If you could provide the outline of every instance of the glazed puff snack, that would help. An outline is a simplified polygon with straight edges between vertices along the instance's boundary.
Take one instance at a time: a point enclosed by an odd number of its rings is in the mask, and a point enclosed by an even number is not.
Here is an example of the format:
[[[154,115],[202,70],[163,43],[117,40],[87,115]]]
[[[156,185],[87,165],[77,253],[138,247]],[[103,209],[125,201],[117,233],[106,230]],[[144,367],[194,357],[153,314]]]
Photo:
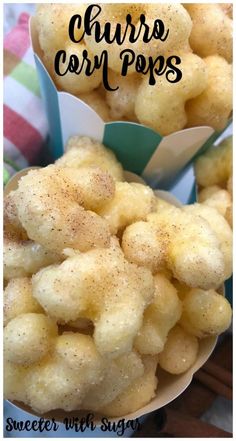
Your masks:
[[[40,47],[42,51],[42,61],[53,79],[58,89],[70,93],[88,104],[101,118],[104,122],[117,121],[129,121],[143,124],[157,131],[162,137],[188,127],[209,126],[217,130],[222,130],[231,118],[232,108],[232,9],[229,4],[182,4],[162,3],[150,4],[119,3],[95,5],[93,13],[98,22],[101,36],[97,38],[97,30],[95,21],[87,33],[84,19],[88,5],[84,4],[39,4],[36,10],[35,23]],[[72,66],[60,75],[56,72],[53,62],[59,49],[65,51],[67,59],[77,60],[78,70],[82,65],[78,75],[73,72]],[[157,32],[153,19],[157,16],[163,25],[158,22],[158,35],[145,41],[141,17],[145,17],[145,25],[149,30],[149,34]],[[89,64],[93,65],[95,57],[99,60],[103,59],[105,52],[107,56],[106,65],[94,70],[88,77],[85,71]],[[81,18],[78,26],[74,26],[72,42],[68,32],[70,18],[77,13]],[[127,19],[127,13],[131,16],[130,20],[139,36],[130,44],[130,23]],[[103,38],[105,25],[110,39]],[[121,43],[115,39],[119,34]],[[87,57],[85,63],[84,53]]]
[[[194,165],[195,176],[198,186],[199,192],[198,196],[199,202],[215,209],[224,217],[232,229],[233,223],[232,215],[233,209],[233,140],[231,135],[225,139],[217,146],[211,146],[203,155],[199,156]]]
[[[198,356],[201,340],[224,332],[230,326],[232,310],[229,303],[218,291],[219,286],[232,274],[232,231],[221,211],[203,202],[178,208],[156,196],[148,185],[125,181],[124,170],[112,152],[99,142],[87,138],[75,136],[68,141],[65,154],[53,165],[30,171],[20,179],[18,188],[7,195],[4,208],[4,275],[6,283],[4,294],[4,387],[6,399],[21,402],[31,407],[34,412],[41,414],[60,408],[66,412],[74,410],[93,411],[111,417],[118,417],[139,410],[158,395],[158,374],[160,367],[172,375],[179,375],[193,368]],[[208,191],[207,196],[216,194],[222,179],[227,179],[227,191],[231,192],[228,143],[220,154],[227,165]],[[204,168],[209,169],[209,160],[218,161],[210,151],[199,173],[204,182]],[[205,173],[210,180],[211,174]]]

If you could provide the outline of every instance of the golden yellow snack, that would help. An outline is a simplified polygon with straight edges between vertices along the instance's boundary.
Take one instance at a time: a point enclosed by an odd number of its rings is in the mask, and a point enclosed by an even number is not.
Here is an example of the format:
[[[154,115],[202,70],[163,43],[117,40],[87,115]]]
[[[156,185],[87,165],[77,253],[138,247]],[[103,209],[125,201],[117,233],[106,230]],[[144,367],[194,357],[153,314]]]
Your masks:
[[[163,268],[159,274],[162,274],[164,276],[172,283],[172,278],[173,276],[171,270],[166,267],[164,268]]]
[[[134,341],[135,348],[142,354],[156,355],[162,351],[169,331],[176,323],[180,318],[182,311],[181,301],[179,300],[176,289],[173,285],[161,272],[154,277],[155,283],[155,287],[154,298],[150,305],[145,310],[144,315],[143,324]]]
[[[155,197],[151,188],[145,185],[139,183],[117,182],[116,187],[115,195],[113,199],[101,208],[98,212],[108,223],[112,234],[116,234],[119,230],[123,230],[127,226],[138,220],[144,220],[148,214],[154,210],[155,206]]]
[[[141,359],[135,352],[131,352],[120,357],[115,360],[110,361],[109,365],[99,358],[91,338],[80,334],[69,334],[69,336],[64,335],[58,338],[60,341],[59,346],[62,350],[62,354],[56,354],[49,358],[43,360],[38,364],[26,368],[6,362],[5,387],[5,395],[7,399],[16,399],[23,402],[31,407],[35,411],[41,414],[59,408],[68,411],[80,409],[97,410],[111,401],[133,382],[137,378],[141,378],[144,372],[144,367]],[[69,348],[75,356],[76,354],[81,363],[76,365],[75,361],[68,365],[67,352],[65,354],[60,342],[63,340],[62,346],[68,339]],[[74,339],[82,343],[73,348],[70,345]],[[87,345],[89,345],[89,351],[85,350]],[[64,350],[68,351],[67,344]]]
[[[233,193],[233,178],[234,177],[230,176],[227,181],[227,190],[231,196],[232,199]]]
[[[172,281],[171,281],[175,288],[176,288],[178,296],[181,301],[183,300],[185,296],[188,292],[190,288],[185,284],[180,282],[176,279],[172,279]]]
[[[78,96],[79,100],[80,99],[90,106],[101,118],[104,122],[107,122],[111,120],[110,111],[110,110],[104,98],[97,90],[93,90],[93,91],[85,93],[80,93]]]
[[[23,239],[27,240],[27,235],[21,224],[19,220],[18,215],[17,209],[15,201],[15,193],[16,192],[12,191],[10,193],[5,196],[4,197],[4,206],[3,210],[4,216],[4,231],[8,232],[15,236],[15,237],[23,240]]]
[[[119,181],[123,181],[124,179],[122,166],[121,165],[116,158],[113,152],[98,141],[91,139],[87,137],[73,136],[68,141],[66,147],[66,151],[63,156],[56,161],[56,165],[62,167],[77,168],[93,166],[99,167],[101,169],[108,172],[115,180]]]
[[[137,120],[134,111],[134,107],[137,90],[141,80],[140,76],[137,74],[132,74],[126,77],[122,77],[119,73],[116,73],[110,70],[108,76],[110,83],[112,87],[120,87],[114,91],[106,91],[106,99],[107,103],[110,108],[110,114],[112,119],[116,121],[121,120],[124,116],[129,120],[133,121]]]
[[[102,408],[110,403],[128,387],[135,379],[140,379],[144,373],[144,368],[141,357],[134,351],[125,354],[114,360],[111,360],[108,366],[106,362],[105,374],[103,379],[100,383],[91,389],[83,401],[82,405],[82,409],[97,411],[102,412]]]
[[[161,368],[170,373],[176,375],[186,372],[194,363],[196,360],[198,352],[198,347],[199,347],[197,338],[189,334],[177,324],[169,333],[165,345],[164,349],[159,356],[159,361]]]
[[[41,245],[33,241],[29,240],[19,240],[19,238],[11,233],[6,232],[4,235],[3,254],[4,274],[4,279],[9,280],[13,278],[29,276],[35,273],[40,269],[44,267],[53,263],[57,263],[63,260],[63,256],[56,252],[48,250]]]
[[[35,412],[42,414],[60,408],[66,412],[75,411],[97,412],[107,417],[121,417],[142,408],[154,397],[157,384],[156,370],[159,354],[162,368],[173,374],[182,374],[194,364],[198,350],[198,338],[218,334],[230,326],[231,310],[229,303],[215,291],[232,272],[232,231],[224,218],[216,209],[204,204],[199,204],[178,208],[156,196],[150,187],[136,183],[120,182],[123,178],[123,169],[113,154],[101,144],[88,138],[73,137],[69,140],[67,153],[54,165],[34,171],[20,180],[18,190],[10,194],[5,207],[5,261],[7,278],[11,279],[6,287],[4,295],[5,331],[5,398],[22,402]],[[208,200],[227,188],[231,205],[232,171],[229,166],[229,171],[224,170],[224,180],[212,184],[210,188],[203,188],[201,199]],[[105,229],[98,223],[81,225],[81,212],[100,220]],[[227,153],[221,157],[223,166],[227,169],[229,161]],[[78,236],[72,231],[73,225],[78,227]],[[17,276],[34,273],[33,278]],[[89,244],[90,249],[77,244]],[[39,244],[38,237],[45,243]],[[32,252],[36,248],[36,258]]]
[[[184,128],[187,122],[187,115],[185,109],[186,101],[197,96],[203,92],[207,86],[207,71],[205,62],[201,58],[194,54],[190,53],[180,55],[181,57],[181,64],[182,78],[179,82],[173,83],[168,82],[164,75],[160,77],[155,85],[149,85],[146,77],[142,82],[138,90],[135,105],[135,112],[140,123],[147,125],[158,132],[163,136]]]
[[[162,198],[158,196],[158,198],[156,195],[156,207],[155,211],[158,211],[164,209],[162,208],[167,208],[173,205],[168,199],[168,201],[163,199]]]
[[[158,39],[154,39],[148,44],[142,41],[143,31],[137,41],[131,44],[127,37],[122,45],[118,45],[115,41],[110,45],[105,41],[96,42],[94,36],[94,26],[91,31],[91,35],[85,35],[85,41],[87,46],[93,54],[101,55],[102,51],[107,50],[108,54],[108,67],[119,74],[122,68],[123,59],[121,60],[120,55],[121,51],[128,49],[132,49],[136,57],[141,54],[148,60],[149,56],[155,57],[160,54],[175,54],[180,51],[189,51],[188,41],[191,30],[192,23],[189,14],[181,4],[154,4],[130,5],[121,9],[119,4],[113,5],[112,12],[110,10],[110,4],[106,5],[102,5],[102,10],[99,16],[100,23],[103,23],[108,20],[111,21],[111,35],[114,35],[117,22],[121,23],[123,34],[125,27],[125,21],[127,13],[127,9],[131,11],[131,15],[134,14],[132,23],[138,23],[140,13],[145,14],[146,20],[146,24],[152,28],[155,17],[157,17],[164,22],[166,31],[169,29],[168,37],[163,42]],[[130,75],[135,72],[135,62],[128,69],[127,74]]]
[[[231,204],[227,209],[225,214],[225,218],[229,224],[232,229],[233,227],[233,205]]]
[[[4,377],[4,398],[10,400],[15,401],[26,401],[25,377],[27,372],[29,368],[8,362],[4,357],[4,365],[3,369]]]
[[[69,41],[68,28],[71,17],[76,14],[84,15],[87,5],[79,3],[73,4],[66,3],[68,4],[53,3],[49,4],[41,3],[36,6],[36,13],[35,17],[40,46],[46,55],[52,55],[52,51],[64,49],[65,41]],[[75,31],[75,36],[78,40],[82,35],[84,29],[82,20],[80,29],[76,28]]]
[[[199,289],[192,289],[185,297],[183,301],[183,311],[180,322],[181,326],[189,333],[197,337],[202,338],[214,335],[218,335],[225,331],[230,326],[232,313],[231,306],[225,297],[213,290],[206,291]]]
[[[227,209],[231,204],[231,196],[226,190],[222,189],[213,194],[212,196],[206,199],[203,203],[203,204],[216,209],[222,216],[225,216]]]
[[[43,246],[28,239],[26,232],[19,220],[18,215],[16,202],[17,200],[17,195],[16,191],[12,191],[4,197],[4,230],[3,253],[4,275],[4,280],[9,280],[13,278],[29,276],[43,267],[59,261],[63,260],[63,257],[57,253],[47,250]]]
[[[201,93],[191,99],[186,103],[187,123],[188,127],[199,126],[209,126],[217,130],[221,130],[226,126],[232,111],[232,65],[228,64],[225,59],[217,55],[211,55],[204,59],[207,70],[207,84]]]
[[[161,270],[165,265],[165,255],[163,246],[163,242],[159,240],[155,231],[151,225],[148,222],[140,221],[132,224],[126,228],[123,234],[122,239],[122,248],[126,259],[132,263],[149,268],[152,272],[154,274]]]
[[[224,280],[225,263],[223,254],[220,248],[221,245],[219,240],[207,221],[201,217],[172,206],[155,213],[149,214],[146,220],[152,224],[160,241],[162,241],[166,256],[166,263],[168,268],[172,271],[174,278],[191,287],[199,287],[206,289],[219,286]]]
[[[232,61],[233,27],[233,22],[228,15],[230,12],[227,3],[227,10],[223,5],[215,3],[205,3],[199,4],[193,3],[184,5],[191,17],[193,25],[190,37],[190,43],[191,47],[195,53],[202,57],[204,57],[217,54],[223,57],[230,62]]]
[[[175,54],[182,51],[183,53],[191,51],[189,44],[189,39],[192,27],[192,21],[190,16],[187,12],[182,4],[174,3],[151,3],[146,5],[146,11],[147,23],[153,23],[154,16],[163,21],[166,29],[169,29],[169,34],[165,41],[153,40],[147,50],[149,55],[155,56],[157,54]],[[145,44],[143,44],[144,48]]]
[[[68,30],[71,17],[76,14],[82,15],[82,20],[80,28],[75,27],[74,37],[77,39],[81,38],[84,30],[83,23],[83,16],[87,6],[86,4],[40,4],[36,10],[36,25],[40,46],[43,52],[43,60],[47,69],[59,88],[73,94],[84,93],[89,92],[96,88],[101,82],[102,78],[102,70],[95,70],[93,74],[89,78],[85,73],[85,69],[78,75],[69,71],[63,76],[57,75],[54,68],[54,61],[57,51],[62,50],[66,50],[66,58],[67,62],[60,70],[64,72],[70,58],[74,53],[80,61],[83,59],[83,51],[87,50],[89,59],[92,59],[92,54],[85,44],[83,39],[80,43],[73,43],[70,39]]]
[[[137,410],[141,408],[150,402],[155,396],[155,392],[158,382],[158,380],[155,374],[157,366],[158,360],[157,356],[143,356],[142,361],[144,365],[144,374],[133,382],[111,402],[105,406],[100,409],[101,414],[112,417],[116,417],[126,415]]]
[[[139,19],[140,14],[142,14],[146,5],[141,3],[104,3],[99,5],[103,8],[99,16],[99,22],[103,25],[108,21],[113,21],[120,22],[125,20],[127,14],[131,14],[133,23],[136,23]]]
[[[85,194],[87,190],[86,186],[81,185],[79,170],[59,167],[54,165],[50,165],[45,168],[36,170],[32,170],[26,175],[20,179],[17,191],[17,203],[18,216],[30,239],[34,240],[49,249],[55,251],[61,251],[65,248],[69,247],[73,247],[83,251],[96,247],[105,247],[109,246],[110,238],[109,228],[105,220],[92,211],[88,211],[81,206],[86,199]],[[79,178],[77,183],[76,175]],[[94,178],[96,181],[96,174]]]
[[[21,314],[30,313],[39,313],[43,312],[41,307],[36,300],[32,297],[32,288],[31,279],[26,277],[11,279],[7,285],[4,291],[3,296],[4,320],[4,326],[11,320]]]
[[[58,88],[79,97],[92,107],[105,122],[112,120],[132,121],[147,125],[163,135],[167,135],[188,126],[209,125],[218,130],[222,129],[226,124],[232,109],[231,97],[232,91],[232,76],[229,64],[232,59],[232,4],[170,4],[159,3],[155,4],[101,4],[101,12],[95,4],[92,14],[99,21],[103,35],[105,24],[110,23],[110,38],[117,34],[117,23],[121,28],[121,40],[125,33],[124,41],[119,45],[115,40],[111,44],[102,37],[99,42],[95,38],[95,22],[91,27],[91,32],[86,33],[81,41],[76,43],[71,41],[68,30],[70,18],[75,14],[81,14],[81,23],[75,23],[74,35],[77,40],[83,36],[84,31],[83,20],[88,5],[84,4],[41,4],[37,7],[35,21],[43,61]],[[153,38],[147,44],[143,39],[146,30],[142,28],[138,40],[130,44],[129,37],[130,29],[125,34],[127,14],[131,14],[133,24],[138,31],[140,24],[140,15],[145,14],[145,25],[152,29],[156,17],[164,23],[165,28],[161,36],[161,25],[154,35],[159,32],[160,38]],[[169,56],[180,56],[181,62],[182,80],[176,83],[168,83],[165,74],[161,75],[156,71],[161,71],[161,64],[156,61],[157,56],[162,56],[167,60]],[[108,73],[108,82],[111,87],[120,87],[114,91],[104,90],[101,94],[102,68],[95,69],[90,76],[86,75],[87,58],[80,71],[85,50],[92,69],[94,57],[101,58],[107,51]],[[67,67],[70,57],[78,58],[79,63],[77,74],[68,70],[65,75],[59,75],[55,72],[54,59],[59,48],[66,52],[62,73]],[[155,85],[149,85],[151,71],[156,81]],[[142,68],[147,77],[142,80],[143,74]],[[209,78],[207,83],[207,69]],[[132,48],[133,54],[129,54]],[[210,61],[211,57],[216,61]]]
[[[232,273],[233,260],[232,251],[233,237],[231,229],[222,215],[214,208],[206,205],[200,204],[195,204],[191,205],[188,205],[182,208],[186,213],[190,213],[194,215],[198,215],[207,221],[219,241],[220,245],[220,249],[223,255],[224,261],[224,280],[228,279]]]
[[[38,363],[30,366],[28,368],[7,362],[5,368],[9,370],[5,375],[5,394],[7,399],[16,399],[23,402],[28,405],[35,411],[39,413],[44,413],[54,409],[63,409],[66,411],[75,410],[79,408],[83,399],[91,387],[93,387],[102,381],[105,370],[104,362],[97,351],[92,338],[78,333],[67,333],[55,338],[55,352],[52,352],[45,358]],[[20,385],[15,386],[16,381],[20,381]]]
[[[42,414],[58,408],[62,409],[66,411],[71,411],[79,408],[82,399],[88,388],[88,385],[85,378],[81,378],[76,372],[67,367],[64,363],[53,357],[54,358],[49,358],[34,366],[30,369],[25,378],[26,398],[22,397],[21,401],[23,401],[38,413]]]
[[[87,381],[91,386],[101,381],[103,373],[104,366],[104,361],[98,351],[91,336],[78,333],[67,332],[57,337],[55,348],[55,353],[58,358],[68,367],[82,377],[86,378]]]
[[[55,265],[39,272],[32,278],[33,290],[33,295],[51,317],[67,322],[83,317],[87,318],[93,321],[95,327],[94,336],[95,343],[100,353],[114,358],[121,354],[131,350],[134,338],[142,323],[144,309],[151,300],[154,292],[154,282],[150,271],[127,262],[124,258],[122,251],[115,247],[113,248],[93,250],[86,253],[81,253],[64,261],[62,265]]]
[[[198,202],[200,202],[201,203],[210,198],[216,193],[221,190],[221,187],[217,185],[211,185],[213,186],[208,186],[202,189],[198,194]]]
[[[57,322],[60,324],[60,328],[63,329],[64,332],[78,332],[85,335],[89,335],[92,336],[94,332],[94,326],[92,321],[88,319],[84,318],[80,318],[78,319],[73,321],[69,321],[68,323],[63,322],[65,321]]]
[[[87,210],[91,210],[95,212],[101,208],[114,198],[115,194],[115,183],[113,178],[108,172],[103,170],[98,167],[82,167],[78,170],[74,168],[62,168],[65,175],[74,185],[79,193],[79,197],[81,205]]]
[[[205,187],[216,185],[223,185],[232,175],[232,135],[220,143],[217,147],[213,146],[208,149],[204,154],[198,157],[195,163],[195,174],[197,182],[200,186]]]
[[[39,361],[47,355],[52,350],[57,332],[57,326],[53,320],[43,314],[31,313],[26,313],[18,316],[9,321],[4,330],[4,356],[7,361],[17,364],[28,366]]]
[[[85,68],[84,67],[78,76],[75,72],[71,72],[68,70],[66,74],[62,76],[56,74],[55,69],[53,71],[53,76],[57,86],[61,89],[72,94],[77,95],[81,93],[86,93],[90,92],[98,87],[102,80],[102,69],[95,69],[92,75],[88,77],[86,74]],[[70,57],[74,56],[78,57],[79,63],[79,70],[82,63],[83,57],[83,51],[87,49],[88,55],[88,59],[93,59],[93,55],[92,53],[83,41],[79,43],[73,43],[69,41],[65,43],[66,59],[68,64]],[[64,72],[65,68],[64,66],[61,70]]]

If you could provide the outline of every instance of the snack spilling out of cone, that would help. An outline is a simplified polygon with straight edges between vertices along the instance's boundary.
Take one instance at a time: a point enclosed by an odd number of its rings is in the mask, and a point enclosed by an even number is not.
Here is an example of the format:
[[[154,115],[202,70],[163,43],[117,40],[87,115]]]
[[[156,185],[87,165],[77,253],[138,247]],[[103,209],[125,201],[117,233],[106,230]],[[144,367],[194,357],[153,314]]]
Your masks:
[[[179,394],[189,383],[194,372],[205,362],[214,346],[216,336],[228,328],[231,321],[231,306],[218,289],[232,273],[232,230],[226,219],[214,208],[201,203],[185,206],[177,206],[175,201],[163,199],[148,186],[141,183],[126,181],[124,170],[113,153],[98,142],[87,138],[73,137],[68,142],[67,151],[56,163],[43,168],[29,170],[15,181],[16,189],[10,184],[6,191],[4,214],[5,228],[4,269],[7,284],[4,295],[5,326],[4,333],[5,367],[5,394],[7,399],[22,402],[38,414],[44,414],[59,407],[65,411],[86,410],[113,417],[139,415],[162,406]]]

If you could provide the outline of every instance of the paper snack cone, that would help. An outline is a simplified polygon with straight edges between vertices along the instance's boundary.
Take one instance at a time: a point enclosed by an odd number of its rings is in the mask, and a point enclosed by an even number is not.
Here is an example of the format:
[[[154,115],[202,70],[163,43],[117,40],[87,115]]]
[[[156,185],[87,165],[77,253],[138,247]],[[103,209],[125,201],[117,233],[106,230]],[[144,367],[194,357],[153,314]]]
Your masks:
[[[171,184],[178,177],[179,173],[193,161],[197,154],[208,147],[219,135],[212,127],[195,127],[182,130],[163,137],[153,130],[141,124],[130,122],[113,122],[105,123],[92,108],[76,97],[66,92],[58,90],[43,63],[42,58],[42,52],[39,45],[34,16],[30,22],[30,33],[40,85],[42,98],[44,102],[49,124],[50,142],[52,154],[55,160],[62,155],[68,138],[74,135],[88,136],[102,142],[113,151],[126,170],[133,172],[144,177],[146,181],[153,188],[159,187],[169,189]]]
[[[216,336],[203,339],[199,339],[199,350],[197,358],[193,366],[186,372],[180,375],[172,375],[164,371],[158,366],[157,373],[158,380],[157,393],[150,403],[136,411],[118,418],[109,418],[109,421],[114,422],[123,418],[126,420],[131,420],[139,418],[168,404],[180,395],[188,386],[191,382],[193,375],[207,360],[215,347],[217,340]],[[80,417],[84,416],[90,412],[78,411],[66,412],[59,409],[43,415],[37,415],[33,410],[21,403],[11,403],[12,406],[15,406],[32,415],[36,415],[37,417],[52,418],[59,422],[63,422],[64,418],[77,417],[82,418]],[[7,195],[11,191],[17,189],[19,179],[31,169],[27,168],[13,176],[4,189],[4,195]],[[181,203],[169,193],[162,191],[157,191],[157,196],[161,197],[176,206],[181,206]],[[140,182],[140,177],[133,174],[127,173],[126,180]],[[101,423],[101,419],[104,415],[95,414],[95,422],[98,428]],[[222,286],[222,294],[224,290]]]

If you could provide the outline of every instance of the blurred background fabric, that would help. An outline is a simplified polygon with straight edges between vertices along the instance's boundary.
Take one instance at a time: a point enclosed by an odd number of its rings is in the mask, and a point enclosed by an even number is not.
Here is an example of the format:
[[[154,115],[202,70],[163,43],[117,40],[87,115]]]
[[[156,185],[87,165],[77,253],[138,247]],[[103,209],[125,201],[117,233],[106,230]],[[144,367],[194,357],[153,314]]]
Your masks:
[[[6,32],[4,36],[4,102],[3,106],[4,124],[4,183],[6,183],[10,176],[16,171],[22,168],[38,163],[41,151],[48,133],[48,126],[42,102],[40,95],[39,86],[29,34],[29,21],[30,15],[22,11],[18,18],[14,17],[15,22],[11,31],[7,25],[8,21],[13,22],[13,10],[20,5],[5,5],[6,17],[4,24]]]

